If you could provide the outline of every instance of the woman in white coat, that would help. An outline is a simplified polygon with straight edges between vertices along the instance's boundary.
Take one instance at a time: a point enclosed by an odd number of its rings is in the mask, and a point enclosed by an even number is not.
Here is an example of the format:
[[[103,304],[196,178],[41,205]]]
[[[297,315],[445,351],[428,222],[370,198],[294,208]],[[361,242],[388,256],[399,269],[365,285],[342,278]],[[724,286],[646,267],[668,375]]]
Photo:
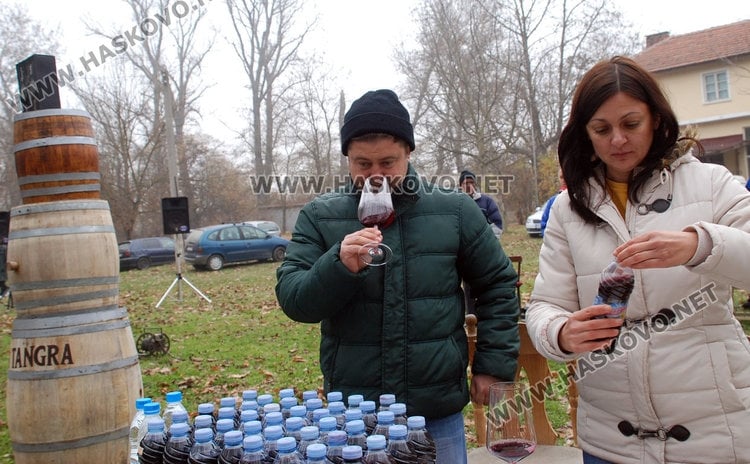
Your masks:
[[[577,360],[576,379],[579,391],[578,436],[586,464],[750,463],[750,344],[733,314],[732,287],[750,289],[750,195],[723,166],[699,162],[695,155],[703,150],[693,137],[678,138],[679,127],[673,111],[653,77],[629,58],[616,57],[593,66],[583,77],[576,90],[568,122],[561,135],[557,153],[568,189],[555,201],[541,251],[538,274],[526,316],[529,332],[537,349],[548,358],[560,361]],[[601,318],[612,309],[607,305],[593,305],[601,272],[613,259],[634,270],[635,284],[623,318]]]

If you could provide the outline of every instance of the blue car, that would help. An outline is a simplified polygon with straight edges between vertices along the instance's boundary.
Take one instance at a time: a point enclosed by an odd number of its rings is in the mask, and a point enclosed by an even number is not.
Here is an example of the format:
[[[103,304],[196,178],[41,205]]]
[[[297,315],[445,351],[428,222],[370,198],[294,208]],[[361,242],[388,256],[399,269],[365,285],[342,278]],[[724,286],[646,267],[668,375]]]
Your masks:
[[[265,260],[280,261],[284,259],[289,241],[283,238],[271,235],[256,227],[246,224],[222,224],[192,230],[185,241],[183,254],[185,262],[192,265],[197,270],[209,269],[216,272],[229,264],[237,264]]]
[[[174,263],[175,259],[175,244],[173,239],[168,237],[144,237],[122,242],[118,244],[120,265],[120,270],[134,269],[143,270],[155,265]]]

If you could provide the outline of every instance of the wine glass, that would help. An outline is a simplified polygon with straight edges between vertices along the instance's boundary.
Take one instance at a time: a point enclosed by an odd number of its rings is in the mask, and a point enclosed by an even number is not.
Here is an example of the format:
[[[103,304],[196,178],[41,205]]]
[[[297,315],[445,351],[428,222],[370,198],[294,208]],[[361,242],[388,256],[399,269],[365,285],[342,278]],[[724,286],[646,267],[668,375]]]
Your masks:
[[[489,408],[487,414],[487,424],[486,447],[489,453],[495,457],[507,463],[517,463],[532,454],[536,447],[536,436],[534,431],[530,397],[528,388],[524,383],[514,382],[499,382],[489,386]]]
[[[384,176],[371,176],[365,180],[358,208],[358,218],[365,227],[387,227],[393,220],[395,215],[388,182]],[[361,260],[369,266],[381,266],[387,263],[392,255],[392,250],[386,245],[382,243],[371,242],[360,247],[359,254]]]

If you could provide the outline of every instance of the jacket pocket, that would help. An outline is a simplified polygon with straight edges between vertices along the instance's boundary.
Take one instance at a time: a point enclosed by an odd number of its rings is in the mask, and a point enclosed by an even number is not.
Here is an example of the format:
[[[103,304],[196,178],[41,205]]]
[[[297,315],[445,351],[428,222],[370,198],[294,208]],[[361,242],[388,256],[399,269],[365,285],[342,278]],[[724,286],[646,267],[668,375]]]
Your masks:
[[[715,383],[721,404],[725,414],[744,410],[748,407],[742,401],[733,383],[733,378],[729,363],[727,351],[723,341],[708,343],[709,352],[711,360]]]

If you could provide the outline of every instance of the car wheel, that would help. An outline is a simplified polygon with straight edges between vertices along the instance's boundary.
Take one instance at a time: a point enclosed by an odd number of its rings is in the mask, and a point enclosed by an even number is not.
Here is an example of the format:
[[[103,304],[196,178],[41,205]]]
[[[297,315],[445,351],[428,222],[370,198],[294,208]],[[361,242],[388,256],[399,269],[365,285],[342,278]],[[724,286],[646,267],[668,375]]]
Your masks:
[[[150,262],[149,258],[144,256],[144,257],[139,258],[137,261],[136,266],[138,270],[142,270],[146,269],[150,266]]]
[[[278,247],[274,249],[272,253],[272,257],[273,261],[281,261],[284,259],[285,255],[285,248],[281,247]]]
[[[193,268],[197,271],[201,271],[206,269],[206,267],[201,265],[195,265],[194,263]]]
[[[207,267],[212,271],[218,271],[218,270],[222,269],[224,263],[224,259],[219,255],[212,255],[208,258],[207,263]]]

